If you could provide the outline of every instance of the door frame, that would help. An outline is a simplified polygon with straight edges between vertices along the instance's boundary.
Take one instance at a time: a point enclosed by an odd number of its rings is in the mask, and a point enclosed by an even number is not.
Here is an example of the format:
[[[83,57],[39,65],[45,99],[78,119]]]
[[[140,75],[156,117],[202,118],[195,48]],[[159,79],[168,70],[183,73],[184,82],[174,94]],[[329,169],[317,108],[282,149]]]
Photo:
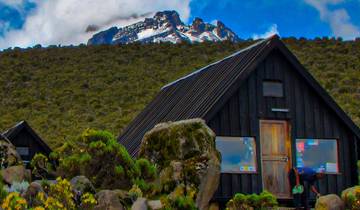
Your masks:
[[[288,147],[288,166],[290,170],[293,166],[293,151],[292,136],[291,138],[292,131],[290,121],[289,119],[261,119],[257,122],[259,122],[259,149],[261,173],[261,182],[262,190],[265,190],[263,175],[264,174],[263,171],[264,169],[263,164],[262,145],[262,141],[261,137],[262,131],[261,132],[262,123],[272,123],[270,122],[276,123],[280,123],[278,122],[285,123],[286,125],[287,133],[289,133],[285,136],[287,137],[285,141],[287,142]],[[283,197],[277,199],[291,199],[292,197],[291,192],[289,192],[289,196],[287,197]]]

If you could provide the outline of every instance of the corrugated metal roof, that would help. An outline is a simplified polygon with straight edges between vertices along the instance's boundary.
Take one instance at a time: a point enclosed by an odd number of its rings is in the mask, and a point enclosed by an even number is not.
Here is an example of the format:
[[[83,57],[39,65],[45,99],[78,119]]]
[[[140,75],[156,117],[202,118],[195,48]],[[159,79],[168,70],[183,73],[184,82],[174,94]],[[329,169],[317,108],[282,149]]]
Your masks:
[[[274,36],[267,39],[260,41],[221,60],[194,72],[163,87],[160,92],[150,104],[132,121],[119,138],[120,143],[124,145],[132,156],[136,156],[143,137],[146,132],[151,129],[157,124],[161,122],[174,121],[193,118],[204,118],[205,115],[228,89],[250,65],[256,61],[273,40],[279,40],[278,36]]]

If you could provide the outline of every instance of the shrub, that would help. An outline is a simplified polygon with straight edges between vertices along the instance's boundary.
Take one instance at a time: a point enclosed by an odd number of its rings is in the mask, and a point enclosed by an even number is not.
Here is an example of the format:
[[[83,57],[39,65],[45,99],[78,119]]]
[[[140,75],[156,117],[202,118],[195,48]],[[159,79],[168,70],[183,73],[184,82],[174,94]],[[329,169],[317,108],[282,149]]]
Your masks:
[[[233,198],[226,204],[228,210],[245,210],[251,208],[251,207],[255,209],[265,209],[270,207],[274,207],[278,205],[276,197],[272,194],[266,191],[263,192],[259,194],[261,195],[253,194],[247,195],[239,193],[235,194]]]
[[[36,200],[38,201],[37,205],[38,209],[42,207],[48,210],[56,210],[60,209],[75,210],[76,208],[74,201],[74,195],[71,187],[70,182],[65,179],[57,178],[57,183],[52,185],[51,185],[47,196],[44,192],[39,192],[36,196]]]
[[[69,178],[79,175],[85,175],[83,176],[93,175],[89,178],[96,188],[115,189],[129,189],[133,184],[141,182],[142,189],[147,190],[150,188],[145,183],[153,181],[156,175],[156,170],[155,166],[145,159],[141,159],[134,161],[127,151],[122,145],[118,143],[114,136],[110,132],[87,129],[74,141],[70,141],[55,151],[55,152],[52,156],[57,158],[59,164],[57,172],[61,176]]]
[[[93,209],[94,207],[97,203],[97,202],[93,194],[89,193],[86,193],[81,196],[81,209]]]
[[[350,191],[346,191],[346,190],[342,192],[341,197],[344,202],[347,209],[356,210],[360,210],[360,188],[359,186],[355,186],[352,188],[350,188]]]
[[[30,163],[31,169],[32,167],[32,174],[36,177],[41,179],[45,179],[46,178],[51,174],[53,173],[54,169],[53,170],[53,165],[51,164],[46,156],[40,153],[37,153],[32,159]]]
[[[13,209],[20,210],[26,210],[28,206],[26,200],[20,196],[21,195],[17,192],[12,192],[8,194],[1,205],[2,209],[7,210],[15,210]]]

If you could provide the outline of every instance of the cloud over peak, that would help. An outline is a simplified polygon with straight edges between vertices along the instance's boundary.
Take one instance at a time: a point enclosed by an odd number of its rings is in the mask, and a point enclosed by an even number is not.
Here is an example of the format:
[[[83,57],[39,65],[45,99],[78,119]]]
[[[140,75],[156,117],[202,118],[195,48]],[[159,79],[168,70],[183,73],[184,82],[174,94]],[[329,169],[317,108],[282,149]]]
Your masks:
[[[25,47],[40,43],[43,45],[61,44],[66,45],[83,43],[93,34],[85,32],[89,26],[95,26],[100,30],[105,29],[111,26],[123,26],[137,21],[155,12],[163,10],[176,9],[184,20],[190,17],[190,0],[149,0],[145,1],[139,0],[109,0],[105,1],[101,0],[53,0],[49,1],[37,0],[28,0],[37,5],[32,12],[27,16],[22,28],[5,31],[3,39],[0,36],[0,49],[14,46]],[[0,2],[15,9],[21,8],[23,4],[24,0],[0,0]]]

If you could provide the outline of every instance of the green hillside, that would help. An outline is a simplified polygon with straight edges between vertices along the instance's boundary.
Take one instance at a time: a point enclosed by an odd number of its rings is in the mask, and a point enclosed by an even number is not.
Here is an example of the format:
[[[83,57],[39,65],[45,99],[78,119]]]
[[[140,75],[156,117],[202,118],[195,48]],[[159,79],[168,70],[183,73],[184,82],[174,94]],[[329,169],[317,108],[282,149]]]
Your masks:
[[[60,47],[40,48],[23,50],[17,49],[0,53],[0,95],[1,99],[0,108],[0,130],[5,130],[21,120],[27,120],[34,129],[53,147],[60,145],[67,138],[71,138],[77,135],[86,128],[106,129],[117,135],[155,95],[163,85],[198,68],[224,57],[254,42],[246,41],[238,44],[224,43],[182,44],[177,45],[167,44],[156,44],[146,45],[134,44],[123,46],[100,46]],[[340,40],[326,39],[307,40],[303,39],[284,39],[286,43],[300,60],[331,94],[346,112],[360,125],[360,41],[345,42]]]

